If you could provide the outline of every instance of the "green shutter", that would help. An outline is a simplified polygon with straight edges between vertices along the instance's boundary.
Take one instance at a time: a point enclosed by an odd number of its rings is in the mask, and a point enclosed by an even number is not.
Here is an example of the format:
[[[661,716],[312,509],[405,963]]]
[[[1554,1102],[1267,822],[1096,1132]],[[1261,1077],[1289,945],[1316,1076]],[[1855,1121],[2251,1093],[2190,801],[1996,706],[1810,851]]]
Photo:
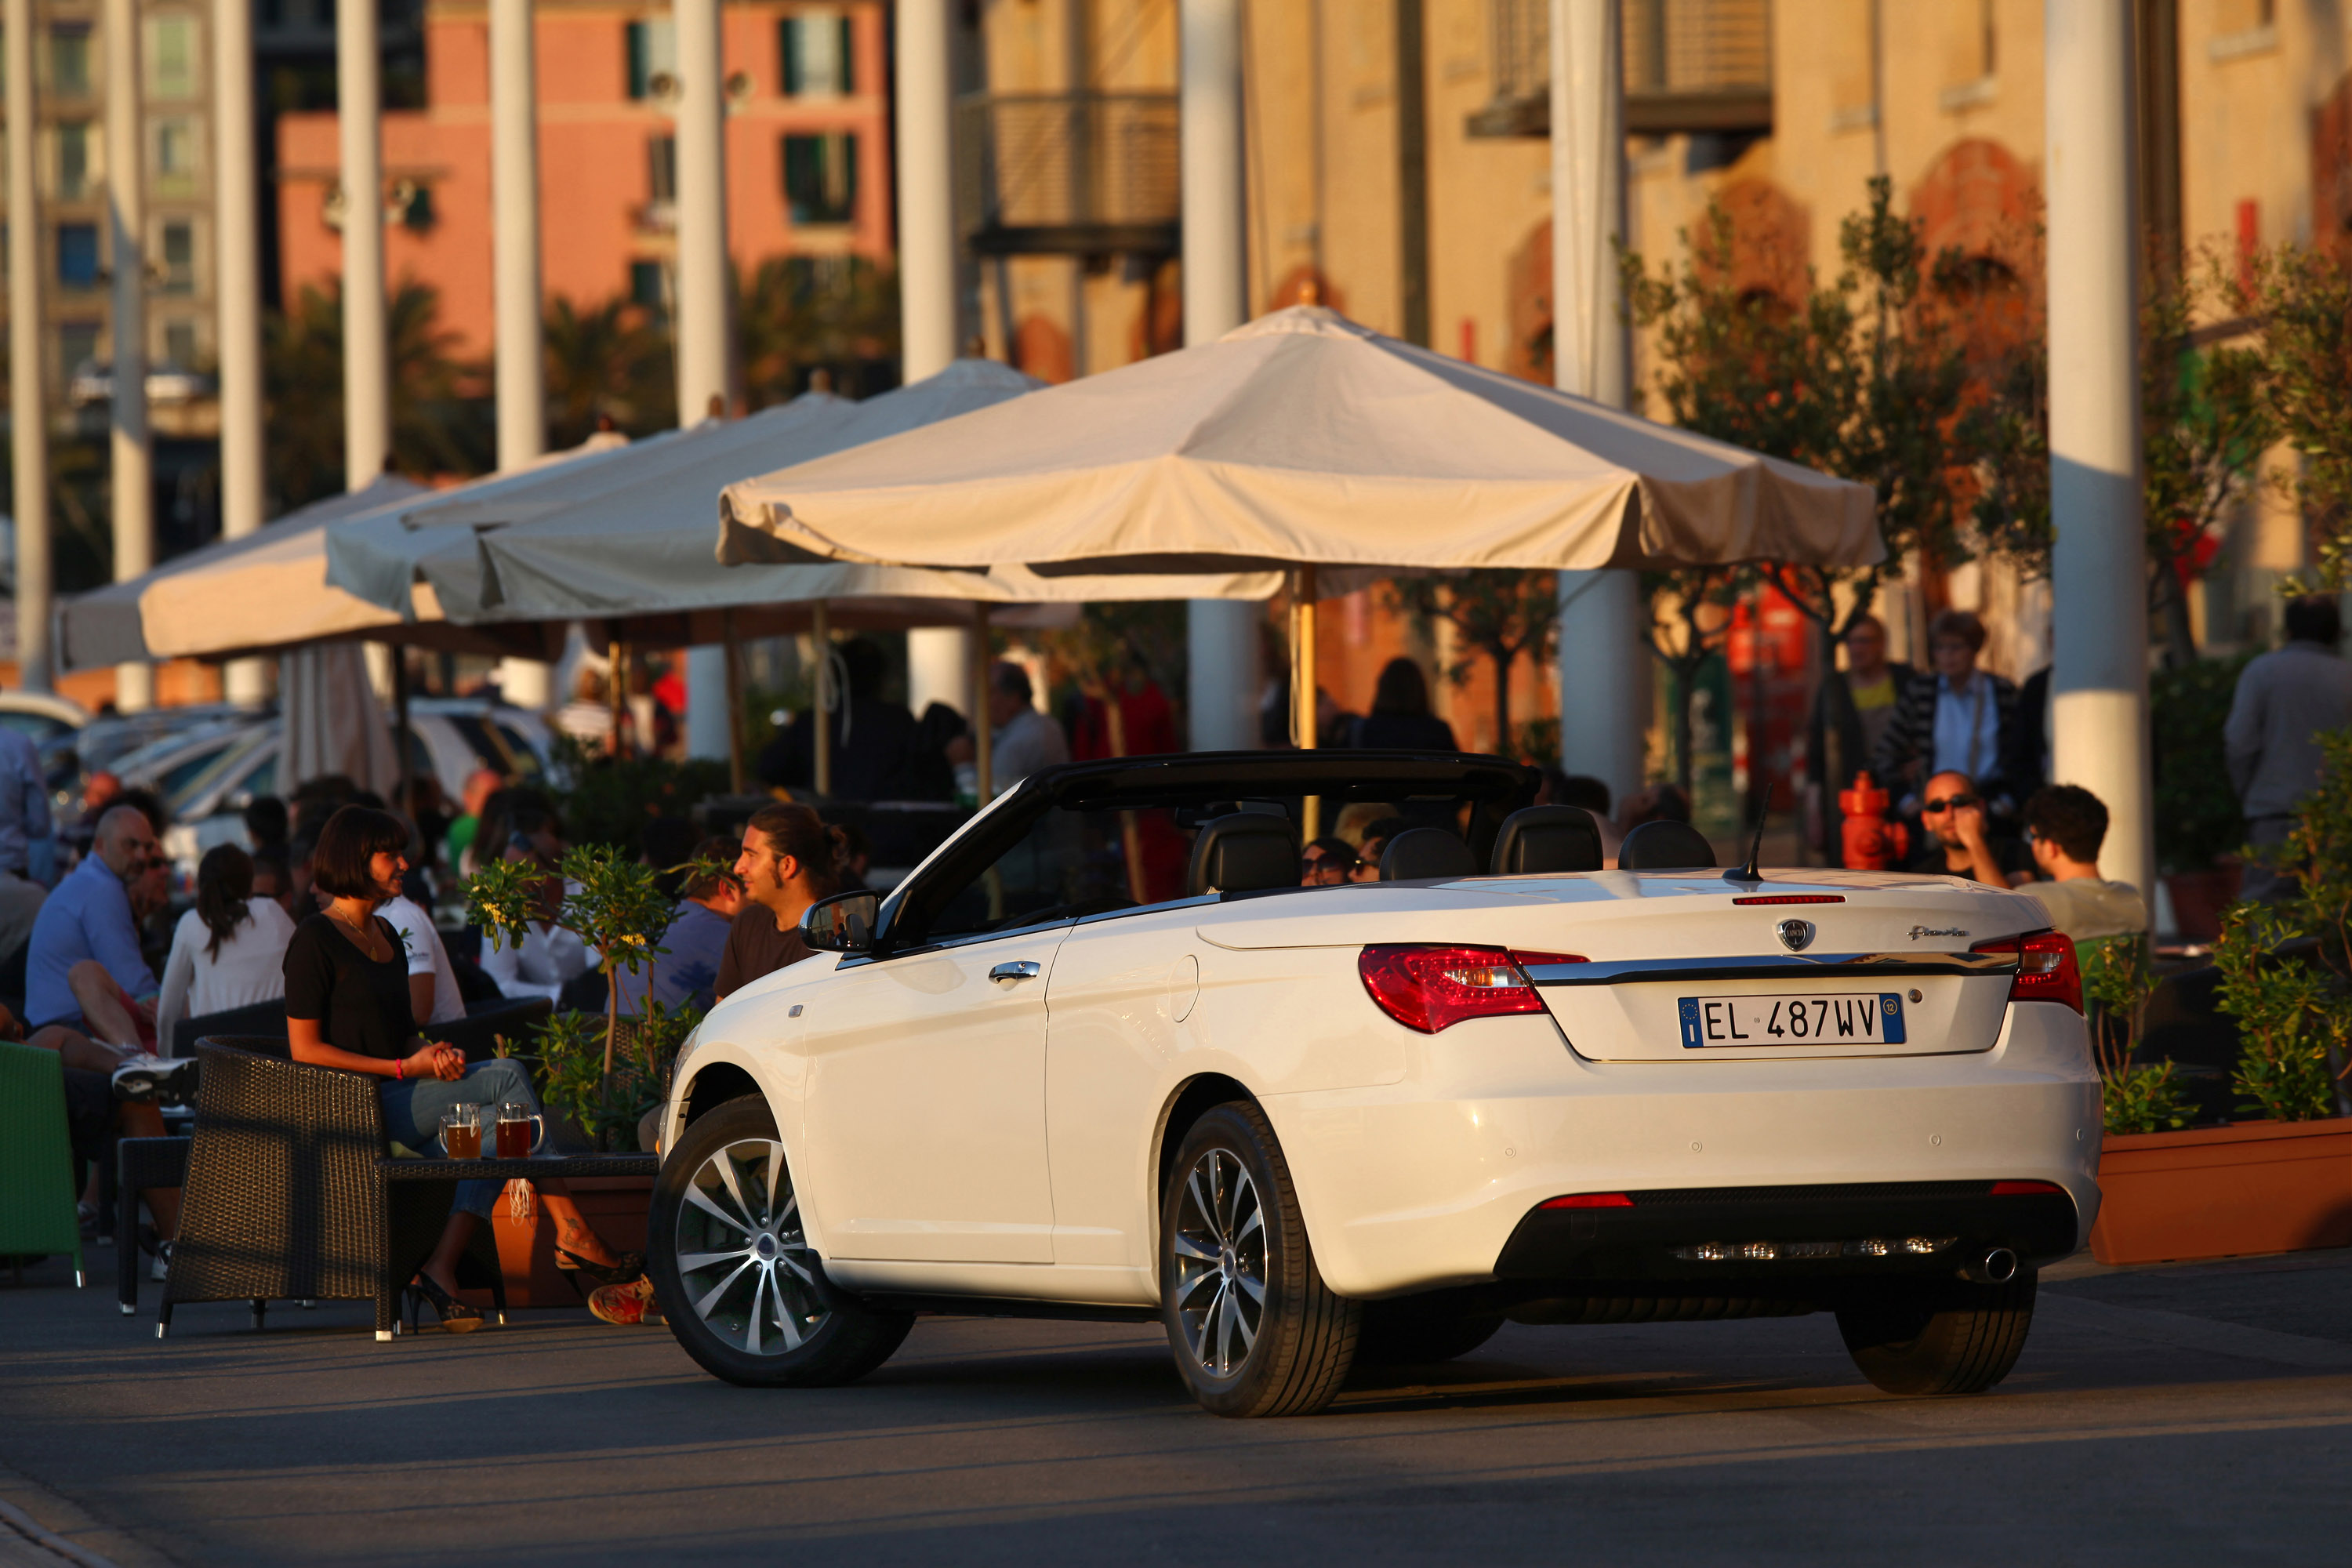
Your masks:
[[[841,94],[847,95],[855,92],[854,27],[852,18],[845,15],[837,18],[838,38],[836,50],[837,74],[836,89]]]
[[[651,69],[647,23],[634,20],[625,26],[627,65],[627,92],[631,100],[643,100],[648,96]]]
[[[798,18],[787,16],[779,20],[782,86],[784,96],[798,96],[803,89],[803,70]]]

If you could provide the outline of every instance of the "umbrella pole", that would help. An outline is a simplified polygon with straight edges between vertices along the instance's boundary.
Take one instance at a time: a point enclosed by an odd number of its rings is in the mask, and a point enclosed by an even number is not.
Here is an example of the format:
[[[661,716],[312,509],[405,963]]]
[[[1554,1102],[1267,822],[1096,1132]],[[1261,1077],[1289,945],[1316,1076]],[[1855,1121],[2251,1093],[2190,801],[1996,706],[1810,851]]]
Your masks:
[[[737,641],[735,611],[730,607],[722,612],[721,624],[726,700],[729,709],[730,793],[740,796],[745,790],[744,719],[740,666]]]
[[[609,752],[616,758],[625,756],[623,725],[626,710],[626,647],[621,639],[614,637],[608,640],[608,700],[611,725]]]
[[[392,654],[392,681],[395,711],[394,747],[395,808],[405,814],[413,814],[414,806],[411,801],[410,712],[410,679],[405,647],[394,643],[389,647]]]
[[[990,675],[992,665],[989,646],[989,608],[985,603],[975,604],[975,642],[973,711],[974,754],[977,804],[983,808],[992,797],[992,728],[990,713]]]
[[[1291,606],[1291,685],[1294,740],[1302,751],[1318,747],[1316,664],[1316,567],[1303,564],[1295,574]],[[1308,795],[1302,801],[1302,842],[1310,842],[1320,836],[1320,797]]]
[[[814,724],[813,783],[817,795],[830,796],[832,783],[832,742],[829,699],[832,678],[829,617],[825,600],[818,599],[811,602],[811,633],[815,666],[812,713]]]

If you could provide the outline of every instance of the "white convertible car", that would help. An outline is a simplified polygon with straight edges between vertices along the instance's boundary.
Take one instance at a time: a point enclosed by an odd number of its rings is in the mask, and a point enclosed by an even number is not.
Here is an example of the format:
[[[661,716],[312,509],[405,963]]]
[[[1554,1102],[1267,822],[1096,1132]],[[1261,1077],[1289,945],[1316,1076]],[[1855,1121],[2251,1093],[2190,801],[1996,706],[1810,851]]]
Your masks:
[[[1199,1403],[1223,1415],[1299,1415],[1326,1405],[1358,1361],[1429,1362],[1471,1352],[1505,1322],[1576,1324],[1832,1312],[1858,1366],[1878,1387],[1914,1394],[1981,1392],[2009,1372],[2030,1328],[2037,1269],[2081,1247],[2095,1217],[2101,1114],[2073,950],[2030,898],[1941,877],[1731,868],[1684,824],[1637,828],[1606,872],[1591,818],[1571,807],[1529,807],[1537,773],[1495,757],[1342,752],[1195,754],[1072,764],[1027,779],[976,817],[884,899],[858,891],[816,905],[803,926],[819,954],[748,987],[711,1012],[678,1060],[648,1239],[656,1293],[681,1343],[710,1373],[743,1384],[840,1384],[880,1364],[922,1311],[1159,1321]],[[1385,803],[1402,819],[1372,883],[1300,888],[1298,824],[1304,798]]]

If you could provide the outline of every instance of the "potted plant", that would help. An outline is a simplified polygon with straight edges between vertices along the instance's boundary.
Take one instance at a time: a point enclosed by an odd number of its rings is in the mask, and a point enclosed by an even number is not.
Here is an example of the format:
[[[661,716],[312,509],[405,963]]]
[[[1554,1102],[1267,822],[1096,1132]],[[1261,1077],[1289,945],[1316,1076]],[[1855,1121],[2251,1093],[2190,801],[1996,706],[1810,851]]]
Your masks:
[[[2126,1131],[2116,1128],[2113,1099],[2099,1177],[2105,1200],[2092,1245],[2102,1262],[2119,1263],[2244,1255],[2352,1245],[2352,1115],[2345,1114],[2343,1082],[2352,1035],[2352,954],[2347,954],[2346,919],[2352,911],[2352,731],[2323,737],[2326,763],[2323,784],[2304,803],[2284,856],[2299,875],[2298,889],[2284,907],[2236,903],[2224,915],[2214,961],[2221,973],[2219,1005],[2239,1026],[2240,1055],[2232,1080],[2243,1119],[2221,1126]]]

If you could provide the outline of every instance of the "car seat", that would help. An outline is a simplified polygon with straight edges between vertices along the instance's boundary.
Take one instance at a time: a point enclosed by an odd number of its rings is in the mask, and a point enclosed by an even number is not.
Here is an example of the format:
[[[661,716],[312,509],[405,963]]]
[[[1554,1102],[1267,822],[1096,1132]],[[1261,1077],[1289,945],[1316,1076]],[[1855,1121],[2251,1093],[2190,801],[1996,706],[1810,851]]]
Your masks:
[[[1602,838],[1591,812],[1572,805],[1555,805],[1524,808],[1510,815],[1502,825],[1495,845],[1491,870],[1496,875],[1598,871],[1603,868]]]
[[[1481,870],[1475,857],[1460,837],[1443,828],[1419,826],[1396,835],[1384,847],[1380,865],[1380,879],[1389,881],[1477,876]]]
[[[1300,848],[1297,834],[1287,818],[1265,813],[1242,812],[1216,817],[1201,826],[1193,845],[1186,879],[1187,896],[1251,891],[1300,885]]]
[[[1719,864],[1706,838],[1686,822],[1658,820],[1640,825],[1628,833],[1621,847],[1618,868],[1627,870],[1675,870],[1710,869]]]

